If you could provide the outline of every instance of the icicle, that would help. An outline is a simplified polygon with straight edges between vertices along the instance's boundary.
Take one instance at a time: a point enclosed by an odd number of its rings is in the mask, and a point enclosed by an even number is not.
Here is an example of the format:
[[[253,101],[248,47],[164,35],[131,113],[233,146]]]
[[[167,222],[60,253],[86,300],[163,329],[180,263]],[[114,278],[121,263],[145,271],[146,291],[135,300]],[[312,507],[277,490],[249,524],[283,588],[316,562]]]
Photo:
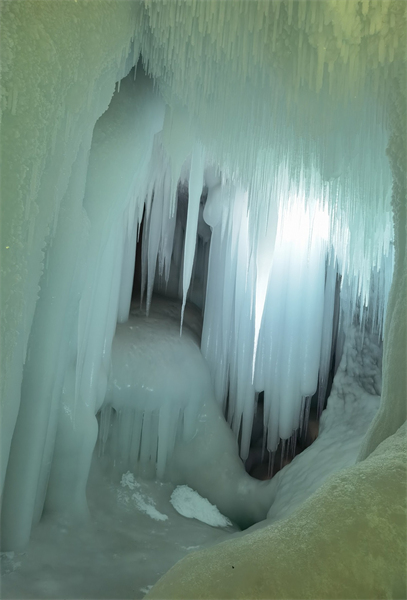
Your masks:
[[[266,297],[269,276],[273,259],[274,247],[277,230],[277,221],[278,217],[277,208],[274,203],[273,198],[269,198],[267,204],[267,214],[264,214],[264,210],[259,213],[258,232],[256,238],[257,243],[256,270],[256,290],[255,323],[254,352],[253,350],[253,376],[254,372],[257,347],[260,329]]]
[[[123,254],[123,260],[121,276],[118,312],[118,322],[125,322],[129,315],[133,283],[137,237],[137,232],[138,226],[137,222],[133,219],[133,225],[130,232],[125,234],[125,244]]]
[[[325,294],[323,318],[323,326],[321,348],[321,357],[319,379],[318,404],[318,415],[321,414],[325,398],[331,361],[332,333],[335,295],[336,273],[336,268],[332,254],[330,260],[327,265],[327,269],[325,287]]]
[[[188,208],[187,223],[185,237],[184,256],[183,279],[183,298],[181,316],[181,333],[186,300],[190,282],[195,251],[197,228],[198,224],[199,208],[204,179],[204,161],[205,159],[204,150],[201,144],[197,143],[194,148],[192,156],[188,192]]]
[[[130,449],[130,455],[129,457],[130,463],[133,467],[139,461],[141,441],[143,420],[143,415],[142,411],[134,409],[134,414],[132,434]]]
[[[161,228],[163,216],[164,194],[163,180],[159,180],[155,187],[149,223],[147,260],[147,300],[146,307],[147,315],[149,312],[153,289],[158,254],[161,235]]]

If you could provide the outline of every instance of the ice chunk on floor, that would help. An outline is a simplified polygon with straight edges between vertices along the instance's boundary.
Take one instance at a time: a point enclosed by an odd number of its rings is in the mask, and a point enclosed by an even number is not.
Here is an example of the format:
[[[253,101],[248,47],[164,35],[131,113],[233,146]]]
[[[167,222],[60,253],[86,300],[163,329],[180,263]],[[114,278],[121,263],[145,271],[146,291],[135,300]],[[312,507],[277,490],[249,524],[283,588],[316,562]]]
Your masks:
[[[216,506],[212,504],[206,499],[186,485],[176,486],[176,488],[171,496],[170,502],[177,512],[187,518],[196,519],[214,527],[226,527],[232,525],[231,521],[226,517],[222,515]]]

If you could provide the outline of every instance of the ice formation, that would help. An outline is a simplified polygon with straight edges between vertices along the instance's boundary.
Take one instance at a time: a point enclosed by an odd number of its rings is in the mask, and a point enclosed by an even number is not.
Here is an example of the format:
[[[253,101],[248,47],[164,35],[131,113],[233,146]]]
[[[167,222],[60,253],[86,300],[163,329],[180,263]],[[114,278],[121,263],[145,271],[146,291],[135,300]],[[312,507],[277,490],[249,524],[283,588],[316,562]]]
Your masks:
[[[218,405],[208,407],[218,435],[228,435],[218,420],[223,409],[239,443],[242,458],[247,456],[257,391],[265,391],[265,444],[271,450],[305,424],[309,397],[318,389],[322,406],[331,364],[340,360],[347,328],[354,319],[384,334],[382,406],[362,446],[360,459],[368,457],[383,440],[395,433],[406,419],[406,282],[405,67],[406,7],[404,1],[211,1],[77,2],[56,3],[4,2],[2,8],[2,146],[2,153],[1,285],[1,409],[2,545],[6,551],[26,546],[33,526],[46,512],[84,518],[87,513],[86,484],[98,429],[96,415],[105,402],[116,322],[125,323],[130,307],[135,247],[141,230],[142,289],[148,313],[157,272],[164,285],[176,287],[184,311],[188,294],[204,307],[202,352],[208,364]],[[163,419],[159,436],[165,449],[172,441]],[[203,428],[191,445],[203,445]],[[362,465],[347,476],[353,481],[363,469]],[[165,461],[161,452],[157,461],[161,472]],[[148,418],[141,427],[152,432]]]
[[[165,473],[167,460],[172,454],[178,434],[185,440],[189,440],[195,435],[198,416],[204,403],[212,398],[212,388],[209,370],[200,352],[197,337],[188,326],[184,327],[183,336],[179,336],[179,319],[166,316],[164,311],[172,306],[162,302],[156,309],[153,303],[149,319],[142,310],[132,312],[127,323],[118,325],[112,347],[112,358],[106,395],[101,415],[100,435],[102,442],[102,453],[106,443],[110,443],[113,455],[127,464],[134,466],[138,464],[141,473],[162,479]]]
[[[381,443],[367,459],[330,477],[319,490],[290,515],[271,525],[238,535],[211,548],[192,553],[174,566],[153,588],[146,598],[186,599],[191,598],[270,598],[274,599],[313,598],[383,597],[404,598],[406,590],[405,560],[406,552],[405,532],[406,516],[405,477],[406,429],[404,424],[398,432]]]
[[[240,527],[246,527],[266,517],[267,511],[273,498],[274,485],[265,486],[247,474],[239,457],[237,443],[215,400],[209,368],[199,349],[200,319],[199,311],[188,306],[184,314],[183,334],[178,333],[182,308],[177,301],[154,297],[147,317],[144,310],[133,308],[127,322],[117,326],[112,346],[111,363],[105,400],[100,415],[98,452],[102,460],[112,460],[118,469],[128,469],[145,479],[156,478],[188,486],[203,496]],[[121,482],[129,487],[134,485],[134,480],[125,474]]]
[[[214,527],[226,527],[232,525],[229,519],[223,516],[215,506],[209,502],[206,498],[202,498],[199,494],[187,486],[177,486],[171,496],[170,502],[178,513],[188,518],[195,518]]]
[[[332,474],[344,468],[353,466],[368,427],[377,412],[380,403],[381,383],[381,345],[376,335],[360,332],[358,328],[352,327],[348,331],[342,358],[336,374],[326,409],[320,418],[318,438],[306,450],[297,456],[284,470],[277,473],[274,480],[276,487],[274,499],[267,516],[267,522],[274,522],[294,513]]]
[[[182,296],[184,308],[190,283],[193,287],[195,271],[199,279],[206,260],[208,264],[205,295],[199,303],[205,306],[202,342],[202,351],[210,367],[217,400],[227,411],[227,417],[237,437],[241,431],[241,457],[247,458],[257,392],[265,392],[265,424],[268,450],[275,451],[280,439],[287,440],[303,425],[306,429],[307,406],[318,387],[321,407],[323,405],[333,354],[340,358],[341,349],[334,346],[338,334],[333,328],[337,280],[341,280],[342,300],[340,327],[342,335],[358,310],[362,327],[368,319],[381,331],[392,272],[392,228],[390,220],[390,171],[384,156],[374,158],[380,165],[380,182],[373,193],[370,187],[368,193],[380,197],[376,206],[382,206],[382,227],[374,245],[366,247],[363,239],[360,248],[350,234],[350,224],[337,209],[354,182],[361,196],[360,173],[348,167],[343,176],[344,181],[325,182],[315,165],[307,169],[300,160],[297,180],[292,175],[297,158],[289,156],[276,165],[274,154],[264,154],[262,169],[268,168],[272,179],[257,181],[258,170],[249,190],[233,180],[239,176],[217,175],[210,163],[204,168],[202,148],[192,148],[192,159],[181,167],[178,179],[188,178],[188,189],[198,185],[200,191],[189,195],[186,221],[183,228],[172,216],[164,223],[162,216],[167,214],[167,209],[155,212],[156,201],[160,202],[169,176],[166,158],[159,171],[162,180],[156,180],[157,200],[155,196],[145,229],[143,242],[149,249],[143,254],[144,280],[148,279],[147,310],[150,304],[156,263],[170,265],[172,249],[169,239],[174,240],[174,262],[163,277],[166,285],[175,274],[180,282],[174,288]],[[210,250],[208,240],[199,235],[199,223],[203,220],[211,227]],[[360,257],[359,268],[350,260],[349,251],[353,244]],[[206,193],[202,217],[199,212],[199,198]],[[368,153],[360,140],[360,156]],[[168,195],[164,206],[172,205]],[[192,269],[194,253],[196,265]],[[173,193],[167,185],[167,194]]]

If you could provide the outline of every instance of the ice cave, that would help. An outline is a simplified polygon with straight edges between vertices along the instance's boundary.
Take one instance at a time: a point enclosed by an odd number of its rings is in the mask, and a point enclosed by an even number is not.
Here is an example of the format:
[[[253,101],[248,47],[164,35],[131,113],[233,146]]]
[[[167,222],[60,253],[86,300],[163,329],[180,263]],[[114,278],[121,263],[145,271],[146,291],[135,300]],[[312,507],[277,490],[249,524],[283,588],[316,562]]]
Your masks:
[[[407,225],[406,132],[407,2],[398,0],[5,0],[1,1],[1,594],[6,599],[131,598],[405,599],[407,595],[406,457],[407,349]]]

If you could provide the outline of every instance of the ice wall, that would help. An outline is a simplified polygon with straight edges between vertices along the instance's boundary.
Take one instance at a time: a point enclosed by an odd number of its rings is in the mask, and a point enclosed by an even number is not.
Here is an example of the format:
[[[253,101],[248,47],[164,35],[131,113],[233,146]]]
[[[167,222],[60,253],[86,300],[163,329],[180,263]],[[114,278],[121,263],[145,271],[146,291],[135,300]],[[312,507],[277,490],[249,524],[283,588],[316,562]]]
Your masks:
[[[125,62],[130,50],[137,16],[134,6],[128,4],[116,12],[111,4],[102,1],[97,8],[83,3],[67,3],[57,6],[51,2],[32,2],[16,3],[6,2],[2,7],[2,171],[2,238],[1,253],[2,275],[2,336],[1,372],[7,375],[2,377],[2,482],[4,477],[12,434],[18,412],[23,365],[27,354],[27,347],[39,289],[39,282],[44,269],[45,251],[54,237],[62,200],[67,191],[78,153],[82,151],[83,161],[78,160],[76,168],[80,168],[88,153],[94,124],[107,107],[113,92],[114,83],[124,75]],[[93,35],[88,32],[89,22],[93,23]]]
[[[110,348],[116,322],[125,229],[133,228],[137,184],[144,203],[146,168],[155,132],[162,128],[164,112],[153,91],[151,81],[143,76],[134,83],[134,72],[126,80],[121,94],[116,94],[110,110],[95,124],[110,103],[115,85],[138,60],[138,43],[133,41],[138,12],[137,5],[125,4],[116,12],[108,2],[96,5],[65,3],[60,7],[47,3],[5,4],[2,17],[7,27],[3,42],[5,62],[3,85],[3,147],[13,145],[12,139],[20,140],[7,155],[2,198],[2,374],[2,478],[6,473],[2,512],[2,542],[5,547],[22,547],[27,542],[32,524],[40,518],[48,489],[47,509],[82,514],[86,511],[85,488],[90,460],[97,434],[95,413],[104,397]],[[93,36],[87,30],[93,22]]]
[[[388,150],[393,177],[393,190],[392,201],[395,235],[395,255],[394,280],[389,297],[386,321],[383,357],[383,386],[381,407],[366,436],[359,459],[364,460],[380,443],[397,430],[406,419],[407,403],[407,376],[405,368],[407,361],[407,318],[406,314],[407,296],[407,182],[406,172],[407,156],[406,92],[407,86],[404,65],[401,65],[399,76],[393,83],[391,105],[391,136]]]

